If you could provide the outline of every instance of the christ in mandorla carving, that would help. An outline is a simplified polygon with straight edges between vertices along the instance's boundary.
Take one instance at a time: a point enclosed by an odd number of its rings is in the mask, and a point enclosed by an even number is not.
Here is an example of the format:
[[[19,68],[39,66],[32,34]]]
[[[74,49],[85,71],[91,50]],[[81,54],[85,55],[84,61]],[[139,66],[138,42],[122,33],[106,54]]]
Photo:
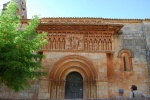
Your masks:
[[[66,37],[66,49],[75,50],[82,50],[83,48],[82,46],[83,44],[82,45],[83,35],[79,34],[81,35],[77,34],[68,34]]]

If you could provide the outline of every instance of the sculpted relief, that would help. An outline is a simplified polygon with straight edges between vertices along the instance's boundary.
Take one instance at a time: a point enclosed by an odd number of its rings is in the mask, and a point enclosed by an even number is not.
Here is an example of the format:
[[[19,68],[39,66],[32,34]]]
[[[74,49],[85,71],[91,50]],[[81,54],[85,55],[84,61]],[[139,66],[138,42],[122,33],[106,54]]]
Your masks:
[[[73,50],[82,50],[83,48],[83,42],[82,44],[83,40],[83,34],[70,34],[66,35],[66,49]]]
[[[49,33],[48,38],[48,42],[47,44],[43,46],[43,50],[66,50],[64,51],[69,50],[78,50],[95,51],[112,51],[112,35],[110,34],[74,34],[76,33],[70,34],[72,33],[68,34],[64,34],[66,33],[61,34],[53,33],[54,34]]]

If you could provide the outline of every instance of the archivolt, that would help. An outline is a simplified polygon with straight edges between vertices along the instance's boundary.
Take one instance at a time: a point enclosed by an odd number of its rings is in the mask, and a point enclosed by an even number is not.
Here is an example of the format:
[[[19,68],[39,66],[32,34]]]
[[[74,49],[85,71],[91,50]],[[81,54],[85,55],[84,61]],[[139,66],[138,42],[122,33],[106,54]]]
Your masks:
[[[82,76],[84,80],[93,80],[97,79],[98,75],[97,76],[97,71],[92,62],[86,58],[82,56],[76,55],[69,55],[71,56],[67,56],[61,59],[56,63],[54,64],[53,68],[50,72],[49,74],[49,78],[52,80],[65,80],[66,76],[71,72],[75,71],[80,73]]]
[[[132,51],[127,49],[123,49],[119,51],[118,55],[119,59],[123,53],[127,53],[129,56],[129,57],[133,58],[134,56],[132,52],[130,52]]]

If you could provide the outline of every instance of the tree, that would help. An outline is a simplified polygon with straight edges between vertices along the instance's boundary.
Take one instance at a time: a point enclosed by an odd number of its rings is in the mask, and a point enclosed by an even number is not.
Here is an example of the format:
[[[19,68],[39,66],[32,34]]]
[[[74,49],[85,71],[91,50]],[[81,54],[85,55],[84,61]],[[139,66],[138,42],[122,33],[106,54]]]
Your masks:
[[[3,83],[9,88],[17,92],[18,91],[25,89],[25,88],[30,86],[29,81],[29,80],[33,80],[36,79],[41,76],[45,75],[45,73],[43,70],[44,67],[41,64],[39,60],[40,59],[44,57],[42,54],[39,54],[35,52],[39,50],[40,50],[43,44],[44,45],[46,42],[46,33],[38,34],[36,31],[36,29],[39,23],[39,20],[37,16],[34,16],[33,19],[30,20],[29,25],[22,29],[19,29],[20,23],[20,19],[18,14],[16,13],[17,5],[14,1],[11,1],[8,5],[5,11],[2,11],[2,13],[0,16],[0,84],[4,84]]]

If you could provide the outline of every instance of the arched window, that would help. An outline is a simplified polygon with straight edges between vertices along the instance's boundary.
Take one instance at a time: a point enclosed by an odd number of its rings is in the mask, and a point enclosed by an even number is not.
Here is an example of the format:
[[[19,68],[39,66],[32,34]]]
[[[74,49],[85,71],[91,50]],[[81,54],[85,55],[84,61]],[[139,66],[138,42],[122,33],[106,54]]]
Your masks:
[[[133,69],[132,64],[132,60],[133,56],[130,50],[121,50],[118,55],[119,59],[120,57],[120,63],[121,61],[120,66],[121,71],[132,71]]]

